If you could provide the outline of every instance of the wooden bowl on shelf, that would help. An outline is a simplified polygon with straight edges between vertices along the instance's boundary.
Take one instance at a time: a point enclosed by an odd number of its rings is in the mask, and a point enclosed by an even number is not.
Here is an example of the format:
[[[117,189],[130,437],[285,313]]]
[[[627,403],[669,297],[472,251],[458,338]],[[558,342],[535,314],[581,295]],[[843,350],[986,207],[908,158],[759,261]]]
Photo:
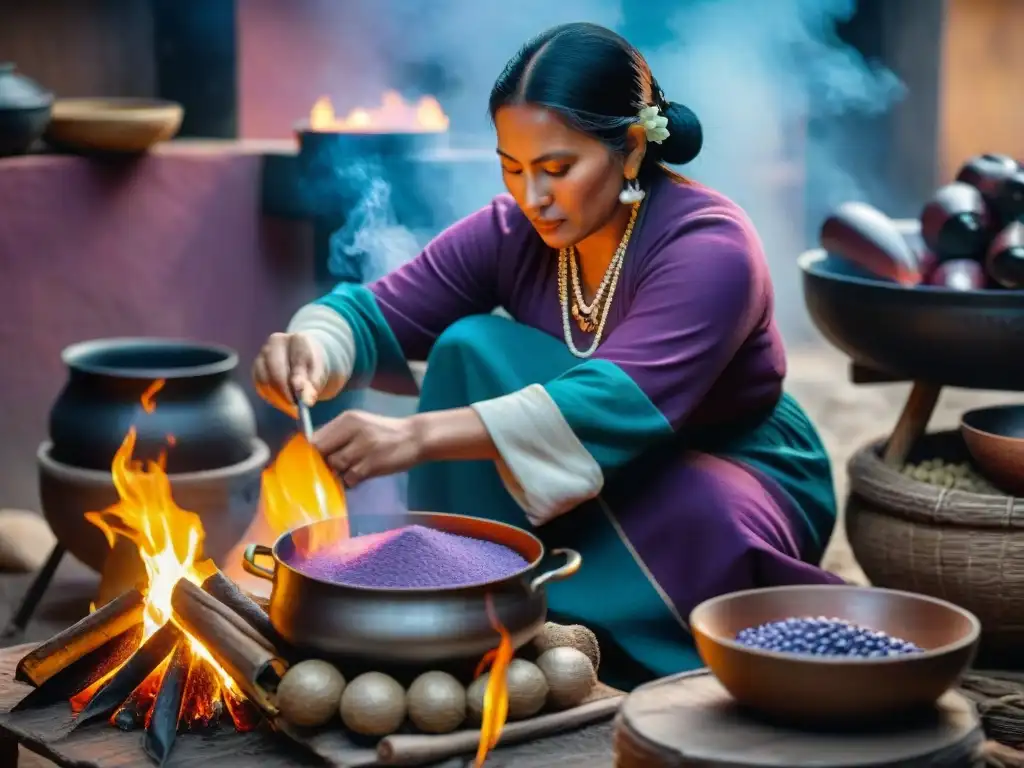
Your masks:
[[[1005,493],[1024,498],[1024,406],[1014,404],[976,409],[964,413],[961,418],[960,430],[967,448],[982,474]]]
[[[135,154],[145,152],[156,144],[173,138],[181,127],[184,111],[180,104],[160,100],[125,98],[109,99],[58,99],[53,106],[51,120],[45,134],[46,141],[55,148],[82,153],[102,153]]]
[[[972,661],[980,634],[980,622],[973,614],[946,601],[911,593],[866,587],[821,585],[766,588],[739,592],[707,600],[692,611],[689,621],[701,656],[713,674],[738,703],[773,719],[811,726],[854,726],[928,709],[950,688]],[[743,629],[788,618],[822,615],[839,618],[913,642],[924,650],[920,653],[874,659],[821,657],[758,650],[736,642],[735,637]]]

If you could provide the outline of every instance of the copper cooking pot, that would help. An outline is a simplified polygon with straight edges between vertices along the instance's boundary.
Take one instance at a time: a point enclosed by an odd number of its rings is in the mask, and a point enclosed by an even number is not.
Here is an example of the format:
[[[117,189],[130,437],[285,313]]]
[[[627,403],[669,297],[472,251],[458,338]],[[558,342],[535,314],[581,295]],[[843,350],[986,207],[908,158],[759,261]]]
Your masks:
[[[560,549],[550,553],[566,557],[564,566],[542,572],[540,565],[546,554],[542,541],[524,530],[499,522],[452,514],[416,512],[395,515],[352,515],[347,520],[353,536],[389,531],[407,525],[418,525],[449,533],[500,543],[521,554],[530,565],[510,576],[485,583],[447,588],[371,588],[338,584],[308,575],[293,567],[299,552],[305,551],[312,534],[330,541],[343,535],[344,520],[333,519],[308,524],[280,536],[272,548],[252,543],[244,553],[243,568],[249,573],[273,582],[268,615],[275,629],[303,655],[355,659],[382,664],[428,664],[480,657],[497,646],[498,636],[489,619],[485,599],[490,594],[497,616],[517,649],[533,639],[547,619],[546,582],[568,578],[578,570],[583,558],[574,550]],[[273,557],[274,570],[256,564],[259,557]]]

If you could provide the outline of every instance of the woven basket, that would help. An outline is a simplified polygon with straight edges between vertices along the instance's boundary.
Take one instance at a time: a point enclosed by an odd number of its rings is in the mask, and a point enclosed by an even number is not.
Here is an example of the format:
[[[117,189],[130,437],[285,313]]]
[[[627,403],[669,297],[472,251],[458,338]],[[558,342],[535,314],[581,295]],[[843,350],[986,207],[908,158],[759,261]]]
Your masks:
[[[983,624],[983,650],[999,654],[1024,648],[1024,498],[986,495],[942,488],[909,478],[880,460],[884,439],[861,448],[848,463],[850,491],[846,509],[847,534],[856,559],[874,586],[905,590],[949,600],[975,613]],[[938,457],[950,461],[967,461],[967,452],[958,432],[939,432],[922,437],[909,462]]]

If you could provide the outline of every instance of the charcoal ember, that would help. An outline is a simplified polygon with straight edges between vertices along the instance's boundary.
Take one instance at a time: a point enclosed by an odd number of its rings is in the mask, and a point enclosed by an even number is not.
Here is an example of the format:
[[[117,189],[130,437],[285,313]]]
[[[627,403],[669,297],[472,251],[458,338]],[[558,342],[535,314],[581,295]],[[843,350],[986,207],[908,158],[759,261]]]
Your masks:
[[[122,731],[133,731],[144,724],[144,715],[135,708],[127,704],[117,710],[113,718],[113,724]]]
[[[156,670],[173,651],[183,634],[169,621],[155,632],[96,693],[75,719],[74,728],[99,719],[111,716],[145,680],[152,672]]]
[[[182,703],[192,659],[189,643],[183,638],[177,645],[164,674],[153,706],[143,742],[144,751],[158,765],[163,765],[170,754],[176,739]]]

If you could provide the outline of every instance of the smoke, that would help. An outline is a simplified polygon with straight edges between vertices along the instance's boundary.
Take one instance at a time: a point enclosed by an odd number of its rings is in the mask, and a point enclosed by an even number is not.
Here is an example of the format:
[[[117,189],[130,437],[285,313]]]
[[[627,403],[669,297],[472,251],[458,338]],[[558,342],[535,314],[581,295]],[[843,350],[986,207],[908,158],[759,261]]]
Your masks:
[[[380,88],[399,86],[411,97],[427,91],[439,96],[452,121],[453,141],[461,146],[494,147],[485,109],[490,88],[507,59],[531,36],[555,24],[583,19],[620,31],[644,53],[668,97],[694,108],[705,129],[705,148],[685,173],[729,195],[747,211],[762,236],[776,286],[779,322],[789,341],[802,341],[811,334],[801,298],[796,259],[831,206],[848,199],[866,199],[884,208],[894,203],[887,188],[866,171],[863,159],[880,141],[863,117],[885,113],[902,95],[904,88],[893,73],[869,61],[837,37],[836,26],[855,12],[856,0],[517,0],[511,6],[491,0],[433,0],[429,4],[391,0],[364,5],[380,38],[380,57],[391,65],[367,67],[367,72],[383,72]],[[413,256],[426,238],[403,230],[395,216],[387,181],[362,179],[357,185],[362,200],[331,249],[341,261],[360,252],[373,254],[375,274],[393,269]],[[486,203],[500,189],[497,175],[468,174],[457,186],[423,193],[459,197],[453,209],[466,213]]]
[[[381,79],[375,86],[359,85],[360,92],[400,87],[410,99],[427,92],[440,97],[451,122],[455,146],[493,149],[493,139],[486,111],[487,97],[494,80],[509,58],[531,37],[554,25],[584,19],[617,29],[623,15],[618,2],[606,0],[561,0],[557,3],[529,0],[515,4],[515,13],[491,0],[433,0],[429,3],[413,3],[402,0],[358,0],[349,21],[351,28],[371,29],[385,63],[373,62],[362,71],[363,79]],[[410,230],[400,225],[395,212],[393,185],[410,181],[384,172],[380,163],[339,158],[332,178],[340,195],[355,203],[345,225],[332,236],[328,269],[336,277],[358,274],[355,262],[361,262],[364,278],[370,280],[397,268],[416,255],[435,232]],[[480,173],[478,164],[442,189],[423,189],[423,196],[447,195],[446,205],[437,207],[465,216],[502,191],[496,159],[493,174]],[[439,180],[427,178],[419,184],[437,184]],[[358,23],[354,15],[368,20],[366,26]]]
[[[620,31],[644,53],[668,98],[693,107],[704,125],[705,148],[685,173],[731,197],[747,211],[762,237],[775,283],[777,319],[789,343],[800,343],[813,336],[803,303],[796,260],[829,207],[848,199],[866,199],[884,208],[892,202],[888,190],[866,171],[863,158],[881,138],[857,118],[885,113],[902,94],[902,86],[892,73],[868,62],[838,38],[835,27],[855,11],[855,0],[514,0],[511,4],[487,0],[432,0],[428,4],[396,0],[354,0],[346,2],[348,30],[372,30],[376,43],[360,40],[359,50],[377,49],[379,58],[363,67],[353,89],[361,94],[398,86],[409,98],[428,92],[438,96],[451,120],[453,145],[494,148],[486,113],[487,95],[503,65],[528,38],[555,24],[584,19]],[[421,197],[445,197],[454,218],[480,207],[501,190],[496,159],[490,174],[474,164],[459,172],[456,183],[429,174],[413,179],[383,172],[377,164],[349,159],[334,165],[334,181],[351,205],[345,224],[331,239],[330,270],[336,275],[360,274],[354,262],[363,259],[361,276],[367,281],[402,265],[416,254],[433,232],[410,230],[396,213],[396,194],[409,195],[409,186],[420,185]],[[397,508],[405,503],[405,486],[390,479],[366,490],[368,507]],[[360,406],[401,417],[412,405],[379,393],[366,393]],[[374,492],[384,499],[368,503]]]
[[[865,160],[879,141],[878,131],[860,118],[886,112],[905,93],[894,73],[868,61],[837,37],[836,24],[849,19],[857,8],[855,0],[702,0],[683,4],[665,20],[672,40],[644,53],[668,97],[692,107],[703,122],[705,148],[686,173],[730,196],[748,212],[763,239],[776,286],[778,321],[789,341],[801,341],[812,335],[803,305],[796,256],[807,247],[819,223],[836,204],[851,199],[870,200],[884,209],[896,203]]]
[[[408,228],[399,224],[392,201],[392,186],[381,171],[380,165],[371,160],[351,161],[336,165],[335,180],[353,203],[345,218],[345,223],[331,235],[328,262],[328,271],[336,277],[354,276],[363,281],[372,281],[400,266],[416,255],[423,244]]]

